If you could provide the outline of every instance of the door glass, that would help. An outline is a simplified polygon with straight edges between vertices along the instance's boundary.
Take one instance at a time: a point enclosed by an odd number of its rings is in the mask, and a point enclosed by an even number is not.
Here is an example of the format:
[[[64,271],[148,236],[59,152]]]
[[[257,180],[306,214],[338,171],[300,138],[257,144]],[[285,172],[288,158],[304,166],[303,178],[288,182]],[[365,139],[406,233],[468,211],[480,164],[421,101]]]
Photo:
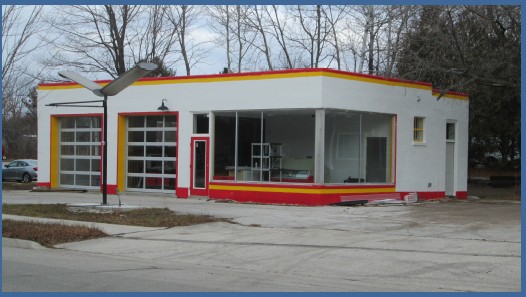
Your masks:
[[[203,189],[206,188],[206,141],[195,141],[194,146],[194,188],[199,188]]]

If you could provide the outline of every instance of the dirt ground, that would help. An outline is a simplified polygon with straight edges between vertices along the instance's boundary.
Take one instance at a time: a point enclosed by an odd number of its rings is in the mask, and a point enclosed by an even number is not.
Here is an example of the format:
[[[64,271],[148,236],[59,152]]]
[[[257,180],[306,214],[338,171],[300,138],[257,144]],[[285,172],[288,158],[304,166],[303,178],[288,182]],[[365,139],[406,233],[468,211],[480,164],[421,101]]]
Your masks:
[[[475,196],[481,199],[508,200],[514,200],[521,201],[521,186],[520,184],[507,187],[494,187],[483,181],[489,181],[490,176],[508,176],[521,177],[521,170],[504,170],[484,168],[469,168],[468,174],[470,180],[478,180],[478,183],[468,183],[468,196]]]
[[[481,184],[468,184],[468,196],[475,196],[481,199],[494,200],[510,200],[521,201],[521,190],[520,185],[516,185],[511,187],[505,188],[496,188],[489,185]]]

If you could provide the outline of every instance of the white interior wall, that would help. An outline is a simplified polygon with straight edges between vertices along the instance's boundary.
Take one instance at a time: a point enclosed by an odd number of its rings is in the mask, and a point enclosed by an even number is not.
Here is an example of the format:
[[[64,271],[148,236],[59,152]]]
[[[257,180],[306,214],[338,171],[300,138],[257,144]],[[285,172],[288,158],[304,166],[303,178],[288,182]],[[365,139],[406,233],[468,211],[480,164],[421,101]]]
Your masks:
[[[297,114],[292,110],[289,115],[281,113],[274,116],[267,116],[265,123],[265,138],[267,142],[283,144],[283,148],[284,158],[305,158],[314,156],[314,146],[315,120],[314,116],[315,110],[311,110],[308,114]]]

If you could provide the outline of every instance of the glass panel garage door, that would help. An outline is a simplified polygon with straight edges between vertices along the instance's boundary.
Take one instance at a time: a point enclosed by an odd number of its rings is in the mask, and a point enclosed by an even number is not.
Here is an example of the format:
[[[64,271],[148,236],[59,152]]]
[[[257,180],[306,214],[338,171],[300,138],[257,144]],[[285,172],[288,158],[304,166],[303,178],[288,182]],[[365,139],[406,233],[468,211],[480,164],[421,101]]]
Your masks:
[[[126,187],[128,191],[167,192],[171,192],[175,191],[176,181],[176,173],[175,175],[176,161],[177,117],[174,115],[164,115],[160,116],[134,116],[128,117],[127,138],[127,152]]]
[[[100,117],[65,117],[60,119],[59,140],[59,186],[62,187],[96,189],[100,187],[100,171],[101,165],[100,161],[101,147],[100,136],[101,138]]]

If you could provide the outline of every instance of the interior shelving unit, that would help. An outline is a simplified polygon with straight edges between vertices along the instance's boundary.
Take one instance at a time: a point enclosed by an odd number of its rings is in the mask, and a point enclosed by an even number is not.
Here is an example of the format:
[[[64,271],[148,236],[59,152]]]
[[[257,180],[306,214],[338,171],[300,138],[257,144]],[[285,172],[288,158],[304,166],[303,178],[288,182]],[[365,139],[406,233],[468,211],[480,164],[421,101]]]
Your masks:
[[[269,181],[273,178],[279,178],[280,182],[282,179],[282,144],[278,143],[252,143],[251,154],[251,163],[252,181]]]

